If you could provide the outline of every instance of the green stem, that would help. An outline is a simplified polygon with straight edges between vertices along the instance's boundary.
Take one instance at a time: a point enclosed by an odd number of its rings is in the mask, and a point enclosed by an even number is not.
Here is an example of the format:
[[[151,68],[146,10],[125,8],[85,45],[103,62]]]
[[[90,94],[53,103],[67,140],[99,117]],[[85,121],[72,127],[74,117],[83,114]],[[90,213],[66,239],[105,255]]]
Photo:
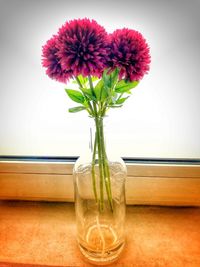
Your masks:
[[[103,211],[104,207],[104,196],[103,183],[104,177],[103,166],[101,145],[101,139],[99,123],[99,118],[95,117],[96,130],[97,138],[98,154],[99,160],[99,164],[100,180],[100,211]]]
[[[80,81],[78,77],[76,76],[75,78],[78,84],[80,89],[84,95],[87,101],[89,108],[91,112],[92,115],[94,112],[91,104],[88,98],[84,93],[82,90],[83,86]]]
[[[103,164],[104,176],[104,180],[107,194],[109,203],[110,205],[111,211],[113,211],[113,207],[112,192],[111,188],[110,173],[108,162],[108,161],[105,148],[104,135],[103,127],[103,123],[101,120],[101,124],[100,129],[102,143],[101,143],[103,159]]]
[[[93,106],[95,118],[96,132],[96,138],[98,149],[99,167],[100,179],[99,184],[100,182],[100,204],[99,202],[100,207],[100,211],[103,211],[104,207],[104,197],[103,182],[104,178],[103,173],[103,169],[101,147],[101,138],[99,126],[99,119],[98,115],[97,106],[95,102],[93,102]],[[89,75],[88,78],[91,90],[92,90],[93,95],[95,95],[94,93],[94,89],[91,77]]]
[[[96,202],[98,202],[98,198],[97,194],[96,183],[95,171],[95,167],[96,151],[97,142],[96,137],[96,133],[95,135],[94,148],[93,152],[92,163],[92,174],[93,188]]]
[[[88,75],[89,85],[90,83],[90,88],[92,92],[93,96],[95,96],[94,89],[91,77],[89,76]],[[98,116],[97,106],[95,102],[93,100],[93,105],[94,113],[95,117],[99,117]]]
[[[93,189],[96,203],[97,201],[98,203],[98,199],[96,185],[95,168],[95,164],[96,148],[97,143],[96,139],[96,135],[95,134],[95,139],[94,148],[92,162],[92,175]],[[80,81],[78,77],[76,76],[75,78],[78,84],[80,89],[83,93],[85,96],[87,100],[88,105],[91,112],[91,115],[95,113],[94,112],[91,104],[87,97],[82,90],[83,86]]]
[[[100,204],[99,202],[100,211],[103,211],[104,207],[104,183],[105,185],[106,191],[111,210],[112,212],[113,210],[113,205],[111,188],[110,175],[109,167],[106,153],[105,148],[104,140],[103,125],[103,116],[105,115],[106,109],[106,105],[103,109],[102,105],[99,106],[99,110],[97,110],[97,103],[93,101],[93,107],[95,120],[96,130],[96,135],[95,140],[97,143],[98,150],[99,166],[99,173],[100,177],[99,181],[100,185]],[[93,94],[94,95],[95,95],[92,80],[90,76],[88,76],[88,78],[91,90]],[[96,190],[95,185],[95,179],[93,175],[93,181],[94,195]],[[94,165],[95,164],[95,160],[94,159],[93,164]],[[94,153],[93,156],[94,158]]]
[[[78,77],[76,75],[75,78],[80,88],[84,88],[83,87]]]

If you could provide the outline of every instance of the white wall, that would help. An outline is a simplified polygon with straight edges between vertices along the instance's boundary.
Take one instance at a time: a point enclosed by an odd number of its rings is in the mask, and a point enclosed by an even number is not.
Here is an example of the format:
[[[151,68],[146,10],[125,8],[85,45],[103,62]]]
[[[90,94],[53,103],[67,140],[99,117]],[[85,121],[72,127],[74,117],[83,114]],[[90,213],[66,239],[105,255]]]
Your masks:
[[[112,146],[118,150],[122,156],[161,158],[200,158],[200,49],[200,36],[199,25],[200,1],[194,0],[186,1],[176,0],[168,1],[160,0],[120,1],[76,1],[66,1],[0,0],[0,7],[0,147],[0,155],[58,156],[77,155],[87,146],[87,141],[89,136],[86,113],[72,114],[68,113],[67,109],[75,105],[67,97],[64,91],[65,85],[54,81],[45,75],[45,71],[41,66],[41,47],[57,30],[66,20],[81,17],[87,17],[94,18],[108,30],[111,31],[117,28],[127,27],[139,30],[146,38],[151,48],[152,63],[150,72],[142,81],[122,109],[111,111],[109,117],[109,132],[114,133],[112,139]]]

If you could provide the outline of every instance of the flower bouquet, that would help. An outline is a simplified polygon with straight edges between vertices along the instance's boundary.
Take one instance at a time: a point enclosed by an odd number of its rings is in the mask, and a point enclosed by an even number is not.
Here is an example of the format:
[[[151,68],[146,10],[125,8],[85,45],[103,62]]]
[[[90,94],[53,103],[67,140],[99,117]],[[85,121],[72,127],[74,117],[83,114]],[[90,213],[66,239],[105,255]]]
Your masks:
[[[51,39],[47,41],[42,50],[42,63],[46,70],[46,74],[51,78],[63,83],[67,83],[72,80],[77,86],[76,90],[68,88],[65,90],[69,98],[79,105],[69,108],[69,112],[74,113],[84,111],[94,120],[94,140],[91,147],[91,161],[84,162],[79,158],[74,167],[75,200],[77,224],[78,242],[83,255],[90,261],[94,263],[109,263],[117,259],[124,245],[124,233],[125,203],[124,188],[126,172],[125,164],[121,160],[113,161],[108,157],[105,144],[104,129],[104,118],[110,109],[122,107],[129,97],[132,89],[136,87],[139,82],[148,71],[150,62],[150,56],[149,47],[141,33],[135,30],[126,28],[116,30],[112,33],[107,33],[105,29],[94,20],[85,19],[76,19],[66,22]]]

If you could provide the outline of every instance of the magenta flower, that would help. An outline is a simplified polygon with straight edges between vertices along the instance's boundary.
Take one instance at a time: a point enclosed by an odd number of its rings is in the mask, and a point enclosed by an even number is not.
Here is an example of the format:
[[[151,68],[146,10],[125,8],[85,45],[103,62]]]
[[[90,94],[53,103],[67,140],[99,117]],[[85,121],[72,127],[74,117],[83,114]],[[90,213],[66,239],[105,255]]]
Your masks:
[[[60,63],[63,70],[71,70],[74,76],[81,74],[85,76],[91,75],[100,77],[104,69],[107,65],[108,53],[108,36],[104,28],[97,23],[96,21],[85,18],[86,19],[77,19],[67,22],[59,29],[58,34],[58,41],[57,45],[58,49],[57,55],[58,55],[60,59]]]
[[[72,71],[70,70],[64,70],[61,68],[60,59],[57,54],[58,50],[57,46],[56,45],[57,40],[57,36],[53,36],[50,40],[46,41],[48,42],[43,46],[42,51],[42,64],[46,69],[46,73],[49,77],[58,81],[66,83],[68,80],[72,75]]]
[[[149,68],[150,60],[150,53],[148,45],[142,35],[142,34],[137,31],[125,28],[121,29],[116,29],[110,36],[110,47],[111,51],[110,54],[111,66],[113,69],[117,67],[121,70],[119,75],[120,79],[124,78],[130,81],[138,81],[142,79],[144,75],[148,72]]]

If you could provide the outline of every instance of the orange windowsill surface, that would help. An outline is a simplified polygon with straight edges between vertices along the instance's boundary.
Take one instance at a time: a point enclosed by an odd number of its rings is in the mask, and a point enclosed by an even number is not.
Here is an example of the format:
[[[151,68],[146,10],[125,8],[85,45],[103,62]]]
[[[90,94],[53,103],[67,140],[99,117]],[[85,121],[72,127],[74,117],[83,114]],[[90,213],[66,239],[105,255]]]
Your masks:
[[[74,205],[70,203],[27,202],[19,201],[0,201],[0,267],[40,266],[91,267],[92,265],[84,261],[80,253],[76,242]],[[126,246],[123,253],[120,258],[116,263],[109,265],[111,267],[200,267],[200,208],[186,207],[188,208],[145,206],[128,206],[126,220]]]

